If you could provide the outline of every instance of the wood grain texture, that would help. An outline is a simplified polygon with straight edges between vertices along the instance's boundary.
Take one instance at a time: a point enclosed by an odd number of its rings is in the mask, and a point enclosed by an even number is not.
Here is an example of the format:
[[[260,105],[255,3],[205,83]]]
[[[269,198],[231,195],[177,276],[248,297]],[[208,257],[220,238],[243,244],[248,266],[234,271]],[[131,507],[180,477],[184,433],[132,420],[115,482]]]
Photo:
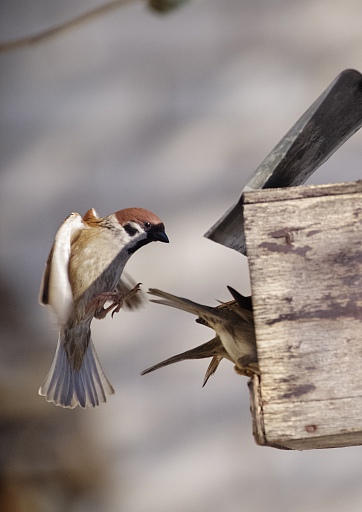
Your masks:
[[[244,223],[250,269],[254,315],[261,377],[253,380],[252,401],[254,405],[254,426],[259,444],[301,449],[362,444],[362,183],[358,182],[325,186],[299,187],[278,190],[252,191],[244,194]]]

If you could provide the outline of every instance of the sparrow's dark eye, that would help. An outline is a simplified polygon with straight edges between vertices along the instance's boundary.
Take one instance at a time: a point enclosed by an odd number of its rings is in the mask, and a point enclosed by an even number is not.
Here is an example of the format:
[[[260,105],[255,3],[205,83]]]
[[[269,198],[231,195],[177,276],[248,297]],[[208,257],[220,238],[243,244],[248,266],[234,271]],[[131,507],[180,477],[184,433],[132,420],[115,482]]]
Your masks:
[[[146,230],[147,230],[151,228],[151,223],[147,221],[144,223],[144,226]]]
[[[130,224],[125,224],[124,227],[125,231],[132,237],[136,235],[138,232],[138,230]]]

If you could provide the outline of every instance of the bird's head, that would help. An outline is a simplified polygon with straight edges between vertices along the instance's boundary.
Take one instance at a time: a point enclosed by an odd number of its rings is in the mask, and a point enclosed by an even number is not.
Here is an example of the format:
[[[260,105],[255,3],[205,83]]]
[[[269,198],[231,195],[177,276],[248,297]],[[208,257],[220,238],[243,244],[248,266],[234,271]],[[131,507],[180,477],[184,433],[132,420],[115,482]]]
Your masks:
[[[165,228],[163,222],[155,214],[148,210],[140,208],[127,208],[122,210],[117,211],[113,216],[118,229],[122,235],[123,242],[125,242],[127,246],[127,251],[132,254],[141,247],[151,242],[156,241],[167,243],[170,242],[165,232]]]

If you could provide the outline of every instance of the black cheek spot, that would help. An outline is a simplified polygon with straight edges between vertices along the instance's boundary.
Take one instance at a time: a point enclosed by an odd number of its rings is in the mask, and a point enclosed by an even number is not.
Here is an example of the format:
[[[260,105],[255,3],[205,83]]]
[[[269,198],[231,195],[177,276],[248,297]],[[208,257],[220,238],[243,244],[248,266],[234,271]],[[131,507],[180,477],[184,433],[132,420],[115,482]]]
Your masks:
[[[130,224],[125,224],[124,227],[125,230],[129,235],[130,236],[132,237],[135,236],[138,232],[139,231]]]

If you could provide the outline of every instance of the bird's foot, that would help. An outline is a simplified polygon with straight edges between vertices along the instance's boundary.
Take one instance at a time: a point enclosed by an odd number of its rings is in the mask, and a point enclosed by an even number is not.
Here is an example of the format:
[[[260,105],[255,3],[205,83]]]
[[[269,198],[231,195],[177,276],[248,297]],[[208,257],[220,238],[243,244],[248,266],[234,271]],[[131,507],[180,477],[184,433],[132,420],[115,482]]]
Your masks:
[[[235,372],[239,375],[242,375],[250,378],[257,372],[255,372],[248,368],[241,368],[236,365],[234,367]]]
[[[104,292],[94,297],[90,302],[87,307],[87,313],[94,311],[94,317],[97,319],[101,319],[105,318],[108,313],[112,311],[111,315],[113,319],[114,314],[119,312],[123,305],[125,301],[129,299],[137,293],[140,289],[141,283],[139,283],[126,293],[122,294],[117,291],[108,292]],[[113,302],[106,308],[104,308],[104,304],[107,302]]]
[[[254,358],[249,355],[247,355],[240,357],[237,361],[237,363],[234,367],[235,371],[240,375],[245,375],[243,376],[251,377],[255,374],[256,374],[260,375],[260,371],[257,362]]]

